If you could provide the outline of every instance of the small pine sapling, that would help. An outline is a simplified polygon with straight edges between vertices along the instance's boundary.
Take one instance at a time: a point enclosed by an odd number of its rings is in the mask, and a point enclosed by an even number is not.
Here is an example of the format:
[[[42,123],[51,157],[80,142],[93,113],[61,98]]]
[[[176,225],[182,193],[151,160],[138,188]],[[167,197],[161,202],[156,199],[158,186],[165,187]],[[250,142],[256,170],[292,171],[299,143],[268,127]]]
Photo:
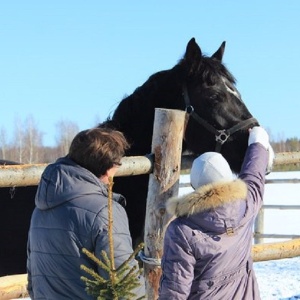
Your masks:
[[[83,247],[82,252],[87,256],[108,274],[107,279],[104,278],[97,273],[92,269],[82,265],[79,267],[92,277],[92,280],[82,275],[81,280],[85,281],[87,294],[95,297],[99,300],[112,299],[110,300],[127,299],[132,299],[137,296],[131,291],[140,285],[139,278],[143,271],[143,269],[139,269],[138,266],[130,267],[129,262],[134,259],[137,254],[143,247],[143,243],[140,244],[124,263],[122,263],[116,270],[115,266],[114,255],[113,238],[112,227],[113,223],[112,210],[112,192],[113,180],[111,176],[109,179],[108,202],[108,230],[109,246],[110,256],[103,250],[101,253],[102,260],[99,259],[92,253]],[[137,299],[138,300],[145,299],[144,296]]]

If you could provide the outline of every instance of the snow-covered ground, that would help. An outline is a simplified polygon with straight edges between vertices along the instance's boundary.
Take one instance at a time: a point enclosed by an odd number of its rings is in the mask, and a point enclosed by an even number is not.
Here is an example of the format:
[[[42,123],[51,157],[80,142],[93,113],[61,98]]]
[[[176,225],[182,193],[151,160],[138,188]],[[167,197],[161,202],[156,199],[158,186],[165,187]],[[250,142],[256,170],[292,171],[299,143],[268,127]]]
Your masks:
[[[300,299],[300,256],[295,258],[268,261],[264,262],[258,262],[254,263],[254,267],[260,290],[261,298],[263,300],[275,300]]]
[[[254,263],[254,267],[260,290],[262,300],[275,300],[300,299],[300,256],[295,258],[258,262]],[[289,234],[300,235],[300,210],[290,210],[266,209],[264,215],[264,233],[273,234]],[[264,199],[264,204],[300,205],[300,183],[281,183],[271,184],[266,184]],[[300,178],[300,172],[273,172],[266,177],[269,179]],[[184,194],[193,190],[190,187],[180,188],[180,194]],[[189,175],[183,175],[180,180],[183,184],[189,182]],[[264,239],[264,243],[284,241],[284,239]]]

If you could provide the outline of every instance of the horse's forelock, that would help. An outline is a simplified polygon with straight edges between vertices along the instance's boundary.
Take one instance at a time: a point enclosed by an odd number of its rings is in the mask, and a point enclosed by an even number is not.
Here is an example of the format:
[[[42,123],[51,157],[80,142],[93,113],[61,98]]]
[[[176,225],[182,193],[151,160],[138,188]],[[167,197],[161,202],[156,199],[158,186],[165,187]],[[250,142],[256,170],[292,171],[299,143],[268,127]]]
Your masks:
[[[236,80],[230,72],[222,63],[222,62],[216,59],[203,55],[202,58],[204,59],[195,61],[193,64],[187,64],[185,60],[181,60],[179,64],[185,67],[188,81],[193,81],[202,82],[205,87],[210,86],[219,85],[223,85],[223,78],[225,78],[230,84],[234,86],[236,84]]]

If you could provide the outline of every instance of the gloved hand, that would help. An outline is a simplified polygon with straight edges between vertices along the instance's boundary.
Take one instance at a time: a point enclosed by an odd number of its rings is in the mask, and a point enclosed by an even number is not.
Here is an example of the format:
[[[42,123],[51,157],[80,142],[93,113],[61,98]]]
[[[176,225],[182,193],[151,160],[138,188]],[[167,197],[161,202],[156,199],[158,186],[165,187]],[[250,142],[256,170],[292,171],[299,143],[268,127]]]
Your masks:
[[[270,146],[269,141],[269,136],[265,129],[261,127],[257,126],[256,126],[252,128],[249,133],[248,144],[249,145],[253,143],[259,143],[264,146],[266,150],[269,150]]]

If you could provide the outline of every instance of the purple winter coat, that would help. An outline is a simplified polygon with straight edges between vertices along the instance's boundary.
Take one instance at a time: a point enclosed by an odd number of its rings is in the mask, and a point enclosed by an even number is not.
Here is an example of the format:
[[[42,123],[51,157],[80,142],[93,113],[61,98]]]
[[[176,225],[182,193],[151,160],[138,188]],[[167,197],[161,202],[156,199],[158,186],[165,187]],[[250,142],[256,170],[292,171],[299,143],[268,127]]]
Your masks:
[[[253,225],[262,203],[264,190],[265,174],[268,161],[268,153],[260,143],[250,144],[247,150],[239,178],[230,182],[221,182],[203,186],[191,193],[178,198],[172,198],[167,203],[168,212],[178,217],[171,222],[166,231],[164,242],[164,251],[162,259],[162,274],[159,292],[159,299],[200,299],[219,300],[260,299],[258,287],[252,264],[251,253],[253,234]]]

